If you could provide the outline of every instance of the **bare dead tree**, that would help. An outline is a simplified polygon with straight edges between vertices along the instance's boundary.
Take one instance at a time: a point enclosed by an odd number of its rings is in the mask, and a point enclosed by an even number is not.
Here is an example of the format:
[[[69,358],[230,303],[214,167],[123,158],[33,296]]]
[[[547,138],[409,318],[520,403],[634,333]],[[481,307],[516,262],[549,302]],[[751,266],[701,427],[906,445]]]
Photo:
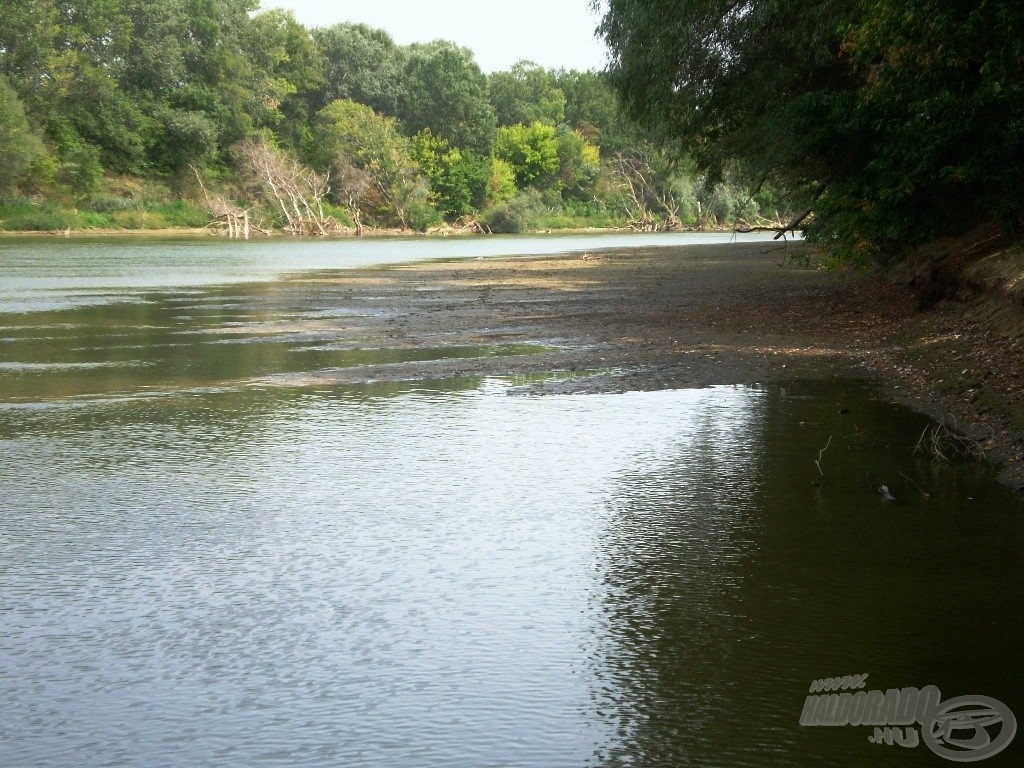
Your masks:
[[[681,206],[680,202],[670,188],[657,182],[655,172],[648,160],[642,157],[621,152],[614,157],[614,171],[624,198],[623,202],[629,226],[635,230],[647,232],[662,229],[668,231],[677,231],[683,228],[678,214]],[[659,208],[665,213],[665,223],[659,226],[653,214],[654,208]]]
[[[323,202],[329,191],[328,178],[320,175],[265,139],[245,139],[236,150],[248,174],[260,184],[268,200],[280,210],[285,223],[284,230],[294,235],[335,235],[343,229],[338,221],[324,212]]]
[[[366,171],[344,161],[339,161],[334,167],[335,192],[336,198],[342,202],[347,208],[355,226],[355,234],[361,237],[363,233],[363,226],[361,218],[361,208],[373,184],[372,176]]]
[[[250,209],[241,207],[221,195],[212,195],[207,189],[199,172],[194,166],[190,165],[204,197],[205,208],[214,218],[207,226],[223,230],[228,237],[249,239],[252,229],[267,233],[251,223],[250,216]]]

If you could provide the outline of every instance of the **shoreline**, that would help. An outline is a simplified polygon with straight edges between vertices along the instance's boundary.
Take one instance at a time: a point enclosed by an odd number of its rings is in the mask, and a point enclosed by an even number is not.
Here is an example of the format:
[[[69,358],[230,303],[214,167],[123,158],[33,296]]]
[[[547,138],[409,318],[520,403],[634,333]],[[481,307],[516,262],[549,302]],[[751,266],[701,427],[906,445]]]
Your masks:
[[[886,397],[957,427],[1001,467],[1000,480],[1024,492],[1024,364],[1024,316],[1003,311],[984,299],[944,302],[921,313],[911,288],[884,282],[875,277],[845,275],[815,268],[810,245],[761,243],[645,248],[556,255],[427,262],[346,270],[302,281],[330,285],[358,304],[375,301],[389,312],[345,323],[345,344],[371,343],[375,339],[393,347],[489,344],[533,344],[539,351],[528,354],[402,364],[288,377],[286,384],[317,386],[351,379],[406,380],[495,375],[521,376],[559,372],[565,376],[529,387],[534,392],[587,393],[858,378],[880,382]]]
[[[340,300],[377,311],[310,330],[334,336],[341,344],[404,348],[509,344],[533,345],[533,353],[415,363],[305,376],[313,385],[354,376],[378,380],[487,375],[531,376],[554,372],[564,374],[555,381],[531,385],[536,392],[606,392],[856,378],[879,381],[888,398],[927,414],[973,439],[987,457],[1002,465],[1001,480],[1024,492],[1024,314],[1013,293],[979,289],[918,312],[918,297],[909,285],[816,268],[814,248],[800,241],[764,242],[619,247],[554,255],[446,259],[335,270],[328,275],[292,278],[292,282],[330,285]],[[191,236],[220,240],[207,230],[180,230],[135,232],[142,237]],[[986,275],[1017,273],[1015,265]],[[0,233],[16,239],[26,233]]]
[[[618,227],[579,227],[538,230],[514,234],[502,233],[484,233],[451,227],[437,228],[428,231],[388,229],[364,229],[363,235],[347,234],[325,236],[309,235],[292,235],[282,231],[274,230],[271,235],[256,234],[247,241],[241,238],[234,238],[238,242],[263,242],[280,240],[317,242],[324,241],[357,241],[361,239],[390,238],[406,238],[497,237],[603,234],[665,234],[702,233],[715,234],[734,233],[733,227],[696,229],[643,233],[626,226]],[[58,230],[0,230],[0,238],[65,238],[120,237],[146,238],[191,237],[229,242],[234,240],[206,227],[198,228],[126,229],[79,229],[66,232]]]

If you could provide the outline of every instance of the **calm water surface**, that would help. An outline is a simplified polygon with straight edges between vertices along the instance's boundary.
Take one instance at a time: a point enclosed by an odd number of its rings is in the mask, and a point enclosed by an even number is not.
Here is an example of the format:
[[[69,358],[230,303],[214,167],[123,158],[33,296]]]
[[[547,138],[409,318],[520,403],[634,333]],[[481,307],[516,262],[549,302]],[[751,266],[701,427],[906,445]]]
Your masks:
[[[117,246],[147,275],[160,262],[171,276],[183,248],[205,277],[194,284],[96,283],[103,300],[81,300],[81,281],[98,280],[99,256],[33,244],[0,270],[0,295],[10,302],[0,328],[0,766],[931,766],[948,764],[930,751],[869,744],[872,728],[805,728],[798,725],[809,683],[818,678],[869,672],[868,689],[937,685],[945,698],[974,693],[996,697],[1023,718],[1021,624],[1024,594],[1022,504],[977,466],[939,467],[911,455],[925,419],[874,399],[866,386],[851,383],[536,397],[516,378],[455,379],[306,388],[267,385],[273,375],[379,363],[530,352],[523,347],[345,348],[317,333],[252,334],[248,326],[342,317],[373,309],[327,303],[314,284],[287,283],[270,266],[278,251],[245,253],[246,283],[231,282],[234,246]],[[1018,742],[983,765],[1020,765],[1023,752]],[[897,498],[887,503],[876,490],[884,482]]]

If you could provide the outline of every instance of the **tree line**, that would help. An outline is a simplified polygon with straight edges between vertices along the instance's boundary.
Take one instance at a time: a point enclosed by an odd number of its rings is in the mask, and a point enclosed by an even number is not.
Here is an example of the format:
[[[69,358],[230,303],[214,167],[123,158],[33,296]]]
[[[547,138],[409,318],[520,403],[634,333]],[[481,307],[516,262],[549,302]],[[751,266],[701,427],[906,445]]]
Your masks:
[[[608,0],[601,31],[612,52],[610,75],[630,114],[688,156],[712,178],[738,166],[752,182],[769,184],[801,206],[792,223],[845,259],[893,261],[915,243],[982,230],[998,230],[992,242],[1020,240],[1024,196],[1024,3],[1014,0]]]
[[[384,31],[355,23],[308,29],[283,9],[261,10],[253,0],[23,0],[6,4],[0,35],[0,220],[6,228],[48,228],[46,222],[79,226],[200,224],[215,215],[231,233],[280,227],[297,233],[361,232],[365,226],[421,230],[453,222],[501,231],[574,225],[623,226],[645,229],[718,226],[738,219],[779,218],[771,191],[745,195],[742,180],[726,173],[709,180],[698,167],[656,144],[654,135],[623,113],[611,82],[603,73],[545,69],[527,60],[492,75],[483,74],[470,50],[444,40],[401,46]]]

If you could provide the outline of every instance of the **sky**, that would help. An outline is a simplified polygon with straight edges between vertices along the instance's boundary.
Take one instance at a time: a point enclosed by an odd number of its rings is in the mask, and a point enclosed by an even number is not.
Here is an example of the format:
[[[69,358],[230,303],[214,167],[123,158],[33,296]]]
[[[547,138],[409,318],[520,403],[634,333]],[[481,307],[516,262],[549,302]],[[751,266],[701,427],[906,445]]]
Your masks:
[[[590,0],[508,0],[501,2],[481,0],[263,0],[262,9],[277,7],[293,10],[296,19],[308,27],[327,26],[340,22],[355,22],[386,30],[399,44],[429,41],[440,38],[451,40],[474,51],[478,63],[486,73],[508,69],[517,61],[527,58],[547,68],[603,69],[605,62],[605,46],[593,35],[600,18],[590,7]]]

